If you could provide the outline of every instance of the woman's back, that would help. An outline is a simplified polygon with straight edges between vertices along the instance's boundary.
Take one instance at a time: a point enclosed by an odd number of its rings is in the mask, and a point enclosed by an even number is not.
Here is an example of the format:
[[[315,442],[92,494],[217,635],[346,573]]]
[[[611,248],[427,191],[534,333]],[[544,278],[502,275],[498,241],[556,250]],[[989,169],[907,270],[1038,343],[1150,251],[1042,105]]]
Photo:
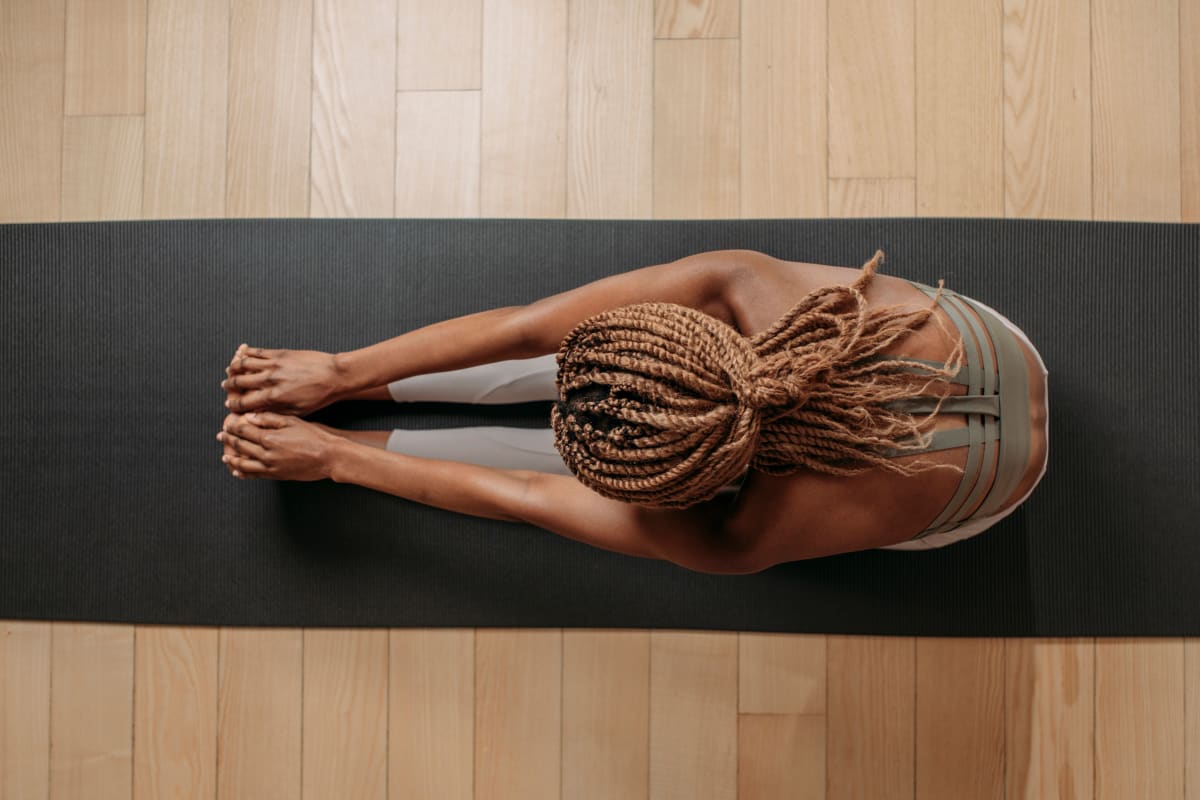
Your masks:
[[[906,476],[875,467],[856,476],[840,476],[805,470],[784,477],[750,470],[731,509],[731,528],[737,536],[752,542],[755,549],[770,565],[831,553],[882,547],[908,541],[933,523],[955,496],[963,476],[944,468]],[[825,286],[853,284],[862,269],[782,261],[762,254],[753,254],[755,269],[729,291],[725,322],[751,337],[768,328],[807,293]],[[1021,500],[1037,481],[1046,459],[1046,385],[1039,359],[1023,341],[1020,345],[1028,372],[1030,457],[1019,482],[1001,507],[1000,514]],[[941,326],[933,318],[883,351],[884,355],[945,363],[958,341],[947,333],[957,327],[941,306],[935,312],[941,319]],[[863,294],[870,309],[903,303],[915,311],[929,307],[930,297],[907,280],[877,273]],[[962,468],[967,464],[968,446],[893,458],[898,465],[918,461],[949,464]],[[998,448],[991,448],[991,463],[984,463],[982,475],[987,482],[977,501],[966,507],[963,514],[971,514],[984,502],[997,472]],[[930,433],[967,427],[966,414],[941,412],[925,430]],[[966,395],[967,385],[939,381],[930,387],[929,394]]]

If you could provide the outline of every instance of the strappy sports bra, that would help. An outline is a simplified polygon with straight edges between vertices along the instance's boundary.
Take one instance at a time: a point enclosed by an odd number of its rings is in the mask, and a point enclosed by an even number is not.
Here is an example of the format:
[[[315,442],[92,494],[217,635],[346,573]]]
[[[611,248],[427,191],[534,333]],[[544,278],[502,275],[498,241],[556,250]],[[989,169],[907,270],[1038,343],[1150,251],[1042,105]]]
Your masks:
[[[939,413],[965,413],[967,427],[934,432],[929,447],[919,450],[884,449],[881,454],[888,458],[969,446],[964,472],[953,498],[928,528],[912,539],[955,529],[968,520],[997,514],[1016,489],[1026,471],[1031,451],[1029,391],[1029,376],[1021,345],[1015,334],[991,312],[956,292],[943,288],[939,305],[947,312],[965,341],[965,364],[950,382],[968,386],[966,395],[946,398]],[[894,401],[887,406],[908,412],[928,414],[937,407],[937,398],[923,397]],[[992,472],[991,464],[999,447],[993,485],[976,512],[967,517],[966,511],[980,501]],[[868,360],[909,360],[942,368],[944,362],[876,356]],[[913,281],[908,281],[933,299],[938,289]],[[990,341],[995,350],[995,360],[986,342]],[[975,310],[983,325],[967,310]],[[916,368],[899,368],[918,375]]]

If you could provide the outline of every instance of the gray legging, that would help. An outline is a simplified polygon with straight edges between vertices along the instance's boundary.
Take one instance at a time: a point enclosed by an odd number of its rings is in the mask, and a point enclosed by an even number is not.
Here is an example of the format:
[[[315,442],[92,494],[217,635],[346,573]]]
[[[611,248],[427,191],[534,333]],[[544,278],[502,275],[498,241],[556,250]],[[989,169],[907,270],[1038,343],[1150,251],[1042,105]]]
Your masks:
[[[418,457],[458,461],[496,468],[529,470],[571,475],[555,447],[552,429],[548,427],[531,429],[499,426],[477,426],[428,430],[393,430],[386,443],[386,450]],[[559,400],[555,380],[557,368],[556,353],[534,358],[501,361],[455,370],[417,375],[388,383],[389,393],[396,402],[440,402],[498,404]]]

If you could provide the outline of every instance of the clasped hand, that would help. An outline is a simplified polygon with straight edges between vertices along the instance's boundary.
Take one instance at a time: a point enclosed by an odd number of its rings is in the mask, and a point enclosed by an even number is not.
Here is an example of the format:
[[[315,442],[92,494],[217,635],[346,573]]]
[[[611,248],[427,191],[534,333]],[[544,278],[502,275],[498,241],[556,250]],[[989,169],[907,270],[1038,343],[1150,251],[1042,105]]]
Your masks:
[[[273,351],[241,345],[226,371],[230,377],[221,384],[230,399],[225,404],[236,411],[227,415],[217,439],[224,444],[222,460],[235,477],[311,481],[330,477],[332,448],[337,438],[323,427],[289,414],[306,412],[325,406],[334,399],[332,357],[318,352]],[[290,413],[285,414],[265,410],[262,406],[273,400]]]

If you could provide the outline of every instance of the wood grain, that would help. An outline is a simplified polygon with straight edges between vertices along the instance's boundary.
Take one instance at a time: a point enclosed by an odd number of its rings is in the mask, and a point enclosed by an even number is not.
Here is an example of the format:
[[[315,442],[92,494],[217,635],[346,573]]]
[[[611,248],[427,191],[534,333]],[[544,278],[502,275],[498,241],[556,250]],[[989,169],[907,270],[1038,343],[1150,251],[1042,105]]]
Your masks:
[[[1181,165],[1181,222],[1200,222],[1200,126],[1190,122],[1200,119],[1200,50],[1195,46],[1200,40],[1200,0],[1179,0],[1180,105]],[[1200,790],[1196,790],[1195,794],[1200,797]]]
[[[1092,0],[1092,27],[1094,219],[1142,221],[1178,221],[1181,210],[1180,179],[1180,38],[1176,30],[1179,18],[1178,0]]]
[[[856,178],[834,178],[829,180],[829,217],[915,217],[915,179],[904,178],[884,179]]]
[[[56,800],[128,800],[132,793],[133,690],[134,682],[134,626],[56,622],[53,626],[51,654],[50,755],[50,797]]]
[[[563,632],[563,768],[562,797],[574,800],[604,800],[611,798],[646,800],[649,786],[650,672],[650,635],[648,631],[606,630],[576,630]]]
[[[830,4],[828,24],[829,56],[829,177],[910,178],[915,177],[915,96],[914,9],[913,0],[898,3],[891,0],[850,0]]]
[[[390,632],[389,726],[389,798],[438,798],[442,800],[473,800],[475,729],[475,630],[448,629],[395,629]]]
[[[262,798],[266,800],[300,800],[302,772],[301,749],[302,734],[303,629],[221,628],[218,699],[218,798]]]
[[[475,795],[490,800],[522,800],[535,797],[555,798],[560,797],[562,752],[562,633],[560,629],[529,630],[479,629],[476,633],[476,686]]]
[[[827,139],[825,2],[821,0],[746,0],[742,6],[743,28],[740,55],[740,213],[743,218],[782,217],[820,217],[826,214]]]
[[[828,661],[827,749],[829,800],[860,798],[875,800],[912,800],[915,785],[916,673],[916,640],[912,637],[890,637],[828,636]]]
[[[244,0],[232,4],[230,26],[229,105],[226,183],[226,213],[232,216],[257,217],[301,217],[308,216],[312,65],[312,3],[292,0]]]
[[[804,714],[825,714],[826,690],[826,637],[791,634],[741,633],[739,637],[738,709],[739,713]]]
[[[739,189],[740,177],[738,43],[730,41],[679,40],[655,42],[654,159],[654,213],[657,218],[737,217],[739,213]]]
[[[739,36],[739,0],[656,0],[655,36],[659,38],[734,38]]]
[[[731,800],[737,793],[737,634],[726,632],[663,631],[651,631],[650,718],[649,752],[650,756],[649,800]]]
[[[398,90],[477,90],[481,88],[482,18],[482,0],[442,0],[434,4],[424,0],[398,0],[398,40],[395,83]]]
[[[479,215],[480,141],[480,92],[449,91],[445,92],[400,92],[396,99],[395,214],[399,217],[470,217]]]
[[[1091,219],[1091,166],[1090,0],[1005,0],[1003,34],[1004,62],[1004,159],[1005,215],[1011,217],[1074,219]]]
[[[1093,797],[1094,668],[1095,648],[1093,639],[1008,639],[1006,643],[1006,688],[1007,722],[1005,780],[1009,797],[1035,797],[1047,800],[1068,800]]]
[[[567,177],[567,216],[583,218],[635,218],[651,216],[652,207],[653,40],[650,34],[653,23],[653,0],[573,0],[570,9],[568,60]]]
[[[93,221],[137,218],[141,214],[143,173],[143,116],[92,117],[65,117],[63,134],[62,221]]]
[[[1001,8],[998,2],[962,3],[955,0],[916,0],[916,213],[920,216],[973,216],[1000,217],[1004,214],[1002,132]]]
[[[135,647],[133,797],[180,797],[212,798],[216,796],[218,713],[218,629],[202,627],[138,626]]]
[[[313,75],[311,169],[309,215],[315,217],[392,217],[394,208],[394,164],[396,145],[395,116],[396,0],[314,0],[312,71]]]
[[[1095,799],[1100,800],[1133,797],[1184,798],[1184,717],[1182,699],[1184,690],[1184,648],[1181,639],[1113,639],[1098,639],[1095,656]]]
[[[484,8],[481,164],[481,214],[487,216],[536,217],[561,217],[565,214],[567,0],[489,0]]]
[[[336,797],[348,800],[387,800],[388,730],[388,632],[384,630],[336,629],[305,629],[304,634],[303,730],[303,772],[302,793],[304,797]]]
[[[1185,748],[1185,798],[1200,798],[1200,639],[1190,638],[1184,640],[1185,662],[1184,690],[1185,730],[1183,740]]]
[[[140,115],[144,113],[145,95],[147,0],[67,0],[64,109],[66,115]]]
[[[740,714],[738,727],[739,760],[737,800],[825,800],[826,795],[825,715],[779,714]]]
[[[59,221],[61,212],[61,173],[63,120],[65,0],[6,0],[0,7],[0,176],[0,220],[7,222]]]
[[[148,0],[146,108],[144,124],[144,164],[142,214],[147,219],[223,217],[225,201],[229,47],[229,0]]]
[[[52,623],[11,621],[0,622],[0,798],[43,798],[49,796],[51,640]]]

